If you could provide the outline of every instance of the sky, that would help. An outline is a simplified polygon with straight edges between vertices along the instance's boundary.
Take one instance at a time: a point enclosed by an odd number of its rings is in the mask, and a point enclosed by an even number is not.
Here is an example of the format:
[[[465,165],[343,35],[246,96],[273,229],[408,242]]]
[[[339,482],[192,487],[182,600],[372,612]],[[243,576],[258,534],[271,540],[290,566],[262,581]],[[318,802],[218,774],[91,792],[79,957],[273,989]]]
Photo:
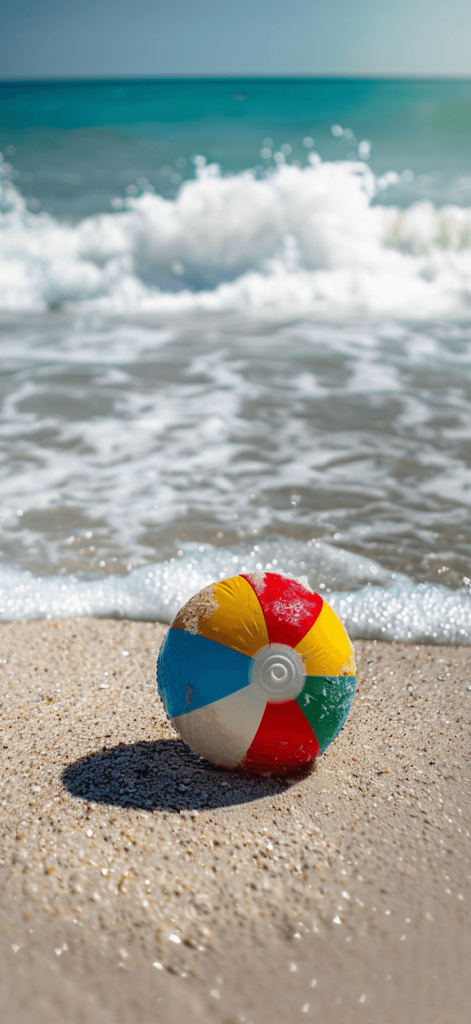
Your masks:
[[[162,0],[0,0],[0,78],[30,78],[127,76],[146,75],[295,74],[471,74],[471,0]]]

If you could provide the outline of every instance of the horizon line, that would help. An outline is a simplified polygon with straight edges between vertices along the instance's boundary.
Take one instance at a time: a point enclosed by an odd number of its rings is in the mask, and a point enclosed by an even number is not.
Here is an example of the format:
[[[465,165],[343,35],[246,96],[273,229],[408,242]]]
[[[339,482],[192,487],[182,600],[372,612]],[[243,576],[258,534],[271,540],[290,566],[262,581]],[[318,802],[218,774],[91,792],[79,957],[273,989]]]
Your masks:
[[[462,81],[471,80],[471,71],[467,72],[409,72],[372,73],[368,72],[355,73],[349,72],[321,72],[317,73],[305,72],[294,73],[290,72],[268,73],[248,72],[242,73],[209,73],[203,72],[120,74],[88,75],[53,75],[49,77],[27,77],[23,76],[0,78],[0,86],[16,84],[87,83],[112,81],[119,82],[193,80],[197,79],[211,81],[260,80],[334,80],[353,81],[361,80],[372,81],[434,81],[445,80]]]

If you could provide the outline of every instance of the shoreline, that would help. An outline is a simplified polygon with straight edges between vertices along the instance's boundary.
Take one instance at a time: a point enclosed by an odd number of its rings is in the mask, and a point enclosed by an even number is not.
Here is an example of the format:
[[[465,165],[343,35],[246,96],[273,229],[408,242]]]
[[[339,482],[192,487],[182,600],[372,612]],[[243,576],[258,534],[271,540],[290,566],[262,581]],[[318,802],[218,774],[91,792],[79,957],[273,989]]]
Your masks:
[[[155,688],[155,659],[167,626],[143,622],[77,618],[0,623],[0,671],[2,755],[0,889],[0,994],[15,1023],[63,1020],[66,1005],[77,1021],[121,1023],[156,1020],[283,1022],[300,1013],[333,1021],[398,1021],[465,1021],[471,988],[466,967],[471,949],[469,934],[471,801],[469,795],[470,671],[468,649],[356,640],[358,692],[344,730],[310,771],[272,779],[241,776],[206,766],[180,741],[165,718]]]

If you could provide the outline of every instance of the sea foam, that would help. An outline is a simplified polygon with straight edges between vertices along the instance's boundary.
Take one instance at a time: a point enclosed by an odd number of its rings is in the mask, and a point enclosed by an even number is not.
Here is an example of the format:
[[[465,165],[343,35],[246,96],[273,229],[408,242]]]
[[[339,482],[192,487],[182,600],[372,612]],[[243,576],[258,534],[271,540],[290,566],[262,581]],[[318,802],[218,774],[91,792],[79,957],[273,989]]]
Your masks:
[[[376,179],[366,162],[323,162],[313,153],[307,167],[284,164],[260,180],[253,171],[223,177],[217,164],[198,168],[196,178],[183,183],[174,200],[147,192],[125,201],[120,211],[88,217],[77,223],[65,223],[45,213],[32,213],[10,180],[4,177],[0,224],[0,309],[40,311],[52,306],[92,307],[111,312],[138,311],[181,312],[191,310],[303,310],[324,315],[354,313],[425,317],[467,313],[471,296],[471,210],[452,205],[437,208],[429,201],[414,202],[406,211],[380,202],[386,188],[398,178],[392,173]]]
[[[352,638],[365,638],[412,643],[462,645],[471,644],[471,596],[467,590],[452,591],[445,586],[430,583],[416,584],[403,575],[389,573],[375,562],[366,562],[353,553],[342,551],[322,542],[312,542],[312,546],[298,544],[297,558],[289,558],[293,553],[293,542],[266,542],[264,550],[253,556],[209,545],[190,544],[180,550],[179,557],[133,570],[127,575],[115,575],[97,580],[85,581],[61,576],[37,578],[28,572],[4,569],[0,575],[0,621],[83,616],[124,618],[137,620],[170,622],[183,604],[203,587],[238,573],[262,569],[296,575],[302,572],[307,583],[322,594],[343,621]],[[343,589],[334,591],[324,583],[318,582],[326,578]],[[268,553],[274,559],[273,550],[280,556],[276,561],[264,561]],[[303,553],[305,561],[298,560]]]

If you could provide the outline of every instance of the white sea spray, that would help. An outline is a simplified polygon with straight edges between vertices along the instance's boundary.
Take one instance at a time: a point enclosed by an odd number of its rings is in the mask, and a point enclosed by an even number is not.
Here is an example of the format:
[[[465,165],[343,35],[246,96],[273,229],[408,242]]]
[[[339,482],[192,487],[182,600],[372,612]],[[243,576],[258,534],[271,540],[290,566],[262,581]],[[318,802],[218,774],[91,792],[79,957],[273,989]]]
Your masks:
[[[366,163],[359,161],[323,162],[313,153],[307,167],[283,164],[261,181],[251,170],[223,177],[217,164],[198,168],[197,177],[182,184],[174,200],[147,192],[126,201],[122,211],[91,216],[71,224],[46,213],[32,213],[11,182],[5,182],[0,218],[0,310],[40,311],[55,306],[90,308],[110,312],[182,312],[192,310],[304,310],[323,315],[362,313],[419,317],[466,313],[471,295],[471,211],[451,204],[438,208],[427,200],[416,201],[404,211],[380,202],[382,188],[398,179],[394,173],[377,180]],[[181,291],[160,290],[147,279],[170,273],[177,268],[184,286]],[[195,275],[208,285],[197,290],[191,285]]]

